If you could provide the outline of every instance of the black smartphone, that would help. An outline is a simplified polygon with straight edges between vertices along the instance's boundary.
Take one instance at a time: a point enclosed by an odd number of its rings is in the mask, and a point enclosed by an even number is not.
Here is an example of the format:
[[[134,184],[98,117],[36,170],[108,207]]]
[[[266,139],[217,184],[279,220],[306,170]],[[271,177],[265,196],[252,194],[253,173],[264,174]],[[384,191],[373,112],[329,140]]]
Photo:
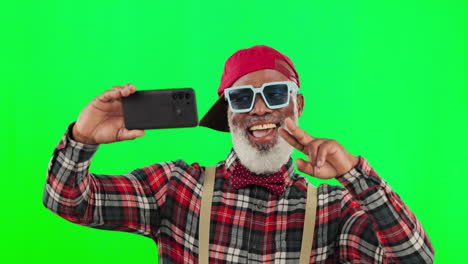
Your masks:
[[[178,88],[174,89],[148,90],[137,91],[129,96],[121,98],[123,109],[125,127],[128,129],[152,129],[167,128],[194,127],[198,125],[198,117],[194,90],[191,88]]]

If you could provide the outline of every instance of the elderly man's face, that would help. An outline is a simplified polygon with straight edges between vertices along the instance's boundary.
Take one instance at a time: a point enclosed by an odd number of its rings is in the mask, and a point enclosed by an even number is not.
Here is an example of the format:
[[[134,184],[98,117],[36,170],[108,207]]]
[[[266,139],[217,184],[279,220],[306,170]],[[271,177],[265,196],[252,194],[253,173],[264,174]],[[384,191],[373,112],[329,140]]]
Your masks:
[[[282,125],[286,117],[290,117],[294,121],[294,107],[293,100],[291,100],[288,106],[278,109],[271,109],[267,107],[261,96],[257,93],[254,107],[249,113],[229,113],[231,125],[241,129],[245,132],[251,145],[261,151],[265,151],[271,148],[277,141],[279,136],[278,131],[278,127]],[[290,81],[284,74],[272,69],[264,69],[258,71],[252,72],[243,76],[236,81],[232,86],[251,85],[255,87],[261,87],[263,83],[282,81]],[[298,116],[301,115],[303,107],[303,96],[299,94],[297,97],[297,108]],[[297,96],[293,94],[292,96]]]

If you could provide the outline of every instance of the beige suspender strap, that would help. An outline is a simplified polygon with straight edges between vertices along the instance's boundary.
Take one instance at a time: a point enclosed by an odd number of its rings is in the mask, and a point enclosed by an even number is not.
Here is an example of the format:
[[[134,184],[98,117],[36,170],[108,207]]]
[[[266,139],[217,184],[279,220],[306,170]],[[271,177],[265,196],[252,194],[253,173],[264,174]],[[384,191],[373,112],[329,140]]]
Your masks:
[[[305,211],[305,215],[302,241],[300,257],[299,264],[306,264],[310,263],[310,258],[312,249],[314,232],[315,226],[316,213],[317,199],[317,188],[310,183],[308,183],[306,204]]]
[[[211,210],[215,176],[216,166],[206,167],[201,203],[199,229],[199,264],[209,264],[209,244],[210,226]],[[313,238],[315,226],[317,199],[317,188],[310,183],[308,183],[306,203],[305,214],[302,243],[299,264],[308,264],[310,261],[311,252],[313,243]]]
[[[209,258],[209,246],[210,224],[211,212],[213,192],[214,186],[216,166],[215,164],[214,166],[206,167],[205,172],[205,176],[201,201],[200,215],[199,226],[199,264],[208,264]]]

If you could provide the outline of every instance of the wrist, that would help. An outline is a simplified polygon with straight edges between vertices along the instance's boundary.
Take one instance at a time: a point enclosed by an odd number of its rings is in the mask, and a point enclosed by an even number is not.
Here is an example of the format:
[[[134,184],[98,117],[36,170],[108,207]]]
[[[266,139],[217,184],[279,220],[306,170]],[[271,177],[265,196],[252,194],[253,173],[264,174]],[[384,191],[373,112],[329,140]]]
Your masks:
[[[85,144],[96,144],[96,143],[90,140],[84,136],[79,132],[77,128],[76,123],[73,125],[72,132],[73,133],[70,133],[71,138],[76,141]]]
[[[359,156],[356,156],[352,155],[352,167],[350,168],[353,168],[359,164]]]
[[[348,164],[343,171],[338,171],[337,177],[341,176],[349,172],[350,171],[359,164],[359,156],[355,156],[350,154],[348,159],[347,164]]]

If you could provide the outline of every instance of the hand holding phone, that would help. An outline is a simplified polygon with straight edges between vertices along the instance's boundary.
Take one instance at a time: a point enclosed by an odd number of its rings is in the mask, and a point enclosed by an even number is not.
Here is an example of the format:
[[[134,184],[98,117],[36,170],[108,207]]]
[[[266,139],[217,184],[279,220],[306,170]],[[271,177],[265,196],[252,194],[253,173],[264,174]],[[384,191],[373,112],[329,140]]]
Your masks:
[[[177,89],[147,90],[143,91],[138,91],[127,97],[122,97],[122,102],[125,126],[128,129],[154,129],[169,128],[192,127],[197,126],[198,122],[197,110],[194,90],[191,88],[179,88]]]
[[[86,144],[95,144],[108,143],[126,140],[131,140],[142,136],[146,133],[142,130],[130,130],[124,127],[124,122],[121,99],[130,95],[136,92],[136,87],[131,84],[126,84],[123,86],[115,86],[96,97],[82,110],[76,123],[74,124],[71,135],[74,140]]]

